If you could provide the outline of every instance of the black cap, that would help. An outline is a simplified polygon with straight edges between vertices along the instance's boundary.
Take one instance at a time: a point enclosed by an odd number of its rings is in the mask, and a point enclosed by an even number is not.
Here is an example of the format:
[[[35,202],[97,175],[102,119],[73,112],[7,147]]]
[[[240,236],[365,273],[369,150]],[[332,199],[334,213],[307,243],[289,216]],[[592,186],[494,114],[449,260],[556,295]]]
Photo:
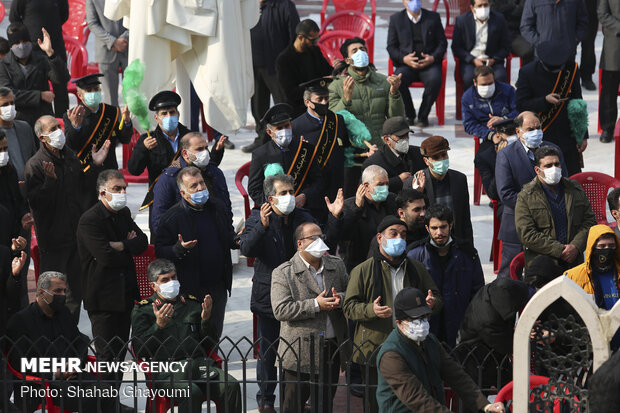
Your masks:
[[[177,107],[181,102],[181,97],[176,93],[172,91],[161,91],[152,97],[149,103],[149,110],[154,111],[161,109],[172,107]]]
[[[377,233],[382,233],[384,230],[393,225],[401,225],[406,226],[406,223],[399,218],[393,215],[386,215],[388,216],[384,217],[377,227]]]
[[[516,125],[513,119],[504,119],[493,124],[493,128],[498,132],[503,133],[514,133],[515,128],[516,130]]]
[[[410,131],[409,125],[406,119],[402,116],[396,116],[388,119],[384,121],[382,132],[382,136],[391,135],[402,136],[409,133]]]
[[[12,46],[22,41],[31,41],[29,33],[27,28],[24,24],[20,23],[12,23],[7,29],[7,39],[10,46]]]
[[[281,103],[273,106],[267,111],[261,120],[260,119],[261,124],[269,124],[273,125],[287,121],[291,120],[290,113],[294,110],[291,106],[285,103]]]
[[[410,287],[406,287],[399,292],[394,299],[394,314],[396,320],[405,320],[409,318],[417,318],[431,314],[433,312],[426,303],[426,293],[416,288]]]
[[[329,92],[328,85],[334,80],[330,77],[323,77],[314,79],[311,80],[298,85],[311,93],[320,94],[328,94]]]
[[[570,60],[572,52],[564,41],[549,40],[539,43],[536,47],[536,55],[543,64],[551,68],[559,67]]]
[[[104,75],[100,73],[95,73],[97,74],[91,74],[75,79],[71,80],[72,83],[76,84],[78,88],[85,89],[89,87],[101,84],[100,80],[99,82],[99,77],[103,77]]]
[[[539,255],[530,262],[524,274],[523,281],[532,286],[539,288],[563,274],[563,270],[552,257],[544,255]]]

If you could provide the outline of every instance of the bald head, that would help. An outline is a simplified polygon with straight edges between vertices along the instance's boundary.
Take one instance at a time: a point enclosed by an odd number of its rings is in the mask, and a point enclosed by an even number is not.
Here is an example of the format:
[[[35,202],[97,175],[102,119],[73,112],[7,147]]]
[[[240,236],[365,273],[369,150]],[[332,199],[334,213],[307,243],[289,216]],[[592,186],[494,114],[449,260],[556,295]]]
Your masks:
[[[44,115],[37,119],[35,123],[34,128],[35,135],[39,138],[44,134],[48,134],[51,130],[50,130],[54,125],[54,123],[59,125],[58,121],[53,117],[49,115]]]
[[[541,122],[538,116],[534,113],[530,111],[524,111],[517,116],[514,120],[515,125],[516,129],[516,133],[518,137],[522,143],[529,147],[532,145],[526,144],[526,140],[524,134],[532,131],[541,129]]]

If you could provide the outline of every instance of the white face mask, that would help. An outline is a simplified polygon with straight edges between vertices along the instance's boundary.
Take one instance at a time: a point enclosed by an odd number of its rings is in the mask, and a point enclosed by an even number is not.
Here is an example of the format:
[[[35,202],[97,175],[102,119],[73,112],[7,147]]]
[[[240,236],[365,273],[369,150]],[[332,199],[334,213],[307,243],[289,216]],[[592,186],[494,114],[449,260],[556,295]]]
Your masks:
[[[562,176],[562,172],[561,168],[554,166],[551,167],[546,169],[542,169],[543,174],[544,172],[544,177],[542,178],[545,183],[549,185],[557,185],[560,181]]]
[[[8,151],[6,152],[0,152],[0,167],[3,167],[7,165],[9,160],[9,155]]]
[[[488,85],[481,85],[477,86],[477,89],[478,93],[482,98],[487,99],[493,96],[493,95],[495,91],[495,83]]]
[[[409,145],[408,138],[401,138],[400,140],[395,143],[394,150],[397,152],[401,154],[407,154],[409,149]]]
[[[317,238],[317,239],[307,246],[304,251],[307,252],[313,256],[313,257],[318,258],[322,257],[329,248],[324,242],[321,238]]]
[[[474,8],[475,17],[479,20],[482,21],[486,21],[488,18],[490,14],[490,7],[484,7],[482,8]]]
[[[15,105],[11,105],[7,106],[4,106],[0,107],[0,116],[4,121],[9,122],[14,120],[16,116],[16,112]]]
[[[49,139],[49,145],[56,149],[60,150],[64,147],[66,140],[64,133],[61,128],[56,130],[47,135],[41,135],[43,136],[47,136]]]
[[[125,207],[127,202],[127,198],[126,193],[114,193],[107,191],[106,192],[111,195],[112,199],[112,200],[107,201],[108,204],[113,210],[118,211]]]
[[[167,300],[171,300],[178,296],[180,287],[180,284],[178,280],[172,280],[168,282],[163,284],[159,284],[160,294],[163,298]]]
[[[287,129],[283,129],[275,131],[275,140],[277,144],[283,147],[288,147],[288,146],[292,140],[293,135],[292,131],[293,130],[289,128]]]
[[[404,330],[404,334],[410,339],[415,341],[420,342],[424,341],[428,335],[430,330],[430,325],[427,317],[422,319],[418,319],[406,322],[407,324]]]
[[[196,153],[193,153],[189,151],[188,152],[195,156],[196,159],[192,162],[195,167],[201,168],[207,165],[210,161],[210,154],[208,150],[204,150]]]
[[[288,194],[287,195],[277,196],[273,197],[279,201],[275,206],[281,213],[285,215],[289,215],[293,211],[295,207],[295,196]]]

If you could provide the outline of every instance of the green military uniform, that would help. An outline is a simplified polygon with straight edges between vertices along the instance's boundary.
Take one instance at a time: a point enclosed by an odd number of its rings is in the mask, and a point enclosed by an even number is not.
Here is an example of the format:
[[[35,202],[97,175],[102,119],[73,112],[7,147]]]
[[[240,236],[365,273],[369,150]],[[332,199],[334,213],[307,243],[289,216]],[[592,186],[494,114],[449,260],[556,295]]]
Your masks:
[[[139,357],[153,361],[168,361],[172,360],[189,362],[184,371],[174,373],[170,372],[152,373],[156,388],[169,389],[190,389],[191,397],[185,398],[176,398],[179,412],[189,412],[196,413],[201,411],[201,406],[207,395],[222,408],[226,405],[226,412],[242,412],[240,387],[236,379],[222,370],[213,366],[213,360],[209,358],[209,348],[214,343],[213,338],[217,337],[213,323],[201,319],[202,306],[200,300],[190,295],[179,295],[173,303],[174,311],[170,321],[163,329],[156,324],[156,317],[153,310],[153,303],[159,308],[167,302],[156,294],[134,306],[132,314],[133,348]],[[205,371],[210,380],[205,379]],[[191,387],[188,385],[191,377]]]

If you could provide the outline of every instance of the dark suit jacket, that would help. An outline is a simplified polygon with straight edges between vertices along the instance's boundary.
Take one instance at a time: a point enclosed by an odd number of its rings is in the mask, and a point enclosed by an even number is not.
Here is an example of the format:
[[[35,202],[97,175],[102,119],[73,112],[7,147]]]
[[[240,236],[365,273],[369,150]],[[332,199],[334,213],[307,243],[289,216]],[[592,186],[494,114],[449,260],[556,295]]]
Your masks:
[[[487,44],[485,54],[490,58],[497,60],[503,60],[510,54],[511,48],[511,39],[507,24],[503,15],[492,10],[487,23],[488,29]],[[469,52],[475,47],[476,39],[476,25],[473,13],[470,11],[465,14],[458,16],[456,19],[451,48],[454,56],[464,62],[471,63],[474,58]]]
[[[530,160],[521,141],[515,141],[497,153],[497,158],[495,168],[495,179],[498,195],[503,207],[501,223],[498,238],[505,242],[520,244],[515,225],[515,214],[514,210],[516,205],[517,197],[523,186],[534,179],[535,175],[533,161]],[[540,146],[552,146],[556,148],[560,155],[560,160],[562,164],[562,172],[563,176],[567,177],[567,172],[562,151],[555,145],[549,142],[543,141]]]
[[[27,122],[19,120],[14,120],[12,127],[0,127],[0,130],[6,131],[10,129],[14,129],[18,142],[20,152],[25,166],[26,162],[36,153],[39,147],[39,141],[34,135],[32,126],[27,123]],[[24,171],[23,168],[21,170],[17,170],[18,177],[22,180],[24,179]],[[17,168],[11,157],[8,162]]]
[[[395,66],[404,66],[403,57],[413,52],[413,34],[411,30],[411,21],[407,14],[407,10],[403,10],[390,16],[388,32],[387,50]],[[424,53],[434,56],[435,64],[441,64],[447,48],[447,42],[439,14],[430,10],[422,9],[421,19],[418,24],[422,25],[422,34],[424,46]]]
[[[10,315],[19,308],[20,302],[21,278],[20,276],[15,277],[12,273],[12,265],[11,265],[13,257],[9,247],[0,244],[0,335],[5,335],[6,323]]]
[[[393,193],[398,194],[403,189],[403,182],[398,175],[404,172],[414,173],[427,167],[420,153],[420,147],[411,145],[410,144],[408,153],[403,156],[396,156],[389,146],[384,144],[382,148],[362,163],[362,171],[371,165],[378,165],[387,171],[389,182],[389,191]]]
[[[82,272],[82,289],[85,309],[89,311],[125,311],[133,307],[133,301],[139,297],[133,256],[140,255],[146,250],[148,243],[147,237],[132,219],[130,210],[126,207],[114,214],[106,208],[102,201],[98,201],[95,205],[83,214],[80,219],[77,230],[78,251],[80,256]],[[110,246],[110,241],[121,241],[126,249],[122,251],[117,251]],[[127,234],[135,230],[136,237],[128,241]]]

